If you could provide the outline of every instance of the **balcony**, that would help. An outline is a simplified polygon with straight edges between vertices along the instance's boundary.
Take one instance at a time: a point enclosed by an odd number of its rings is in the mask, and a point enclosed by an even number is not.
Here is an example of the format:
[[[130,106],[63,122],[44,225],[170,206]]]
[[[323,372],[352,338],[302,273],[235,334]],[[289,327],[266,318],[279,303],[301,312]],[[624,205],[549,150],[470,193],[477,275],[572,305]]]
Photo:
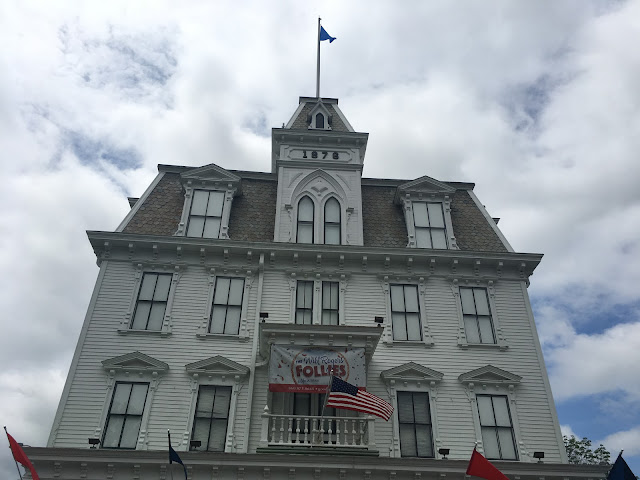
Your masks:
[[[342,453],[351,455],[358,454],[378,455],[375,445],[374,417],[370,416],[364,417],[308,416],[270,414],[269,409],[266,405],[262,417],[261,451],[278,447],[290,450],[294,453],[296,449],[301,453]]]

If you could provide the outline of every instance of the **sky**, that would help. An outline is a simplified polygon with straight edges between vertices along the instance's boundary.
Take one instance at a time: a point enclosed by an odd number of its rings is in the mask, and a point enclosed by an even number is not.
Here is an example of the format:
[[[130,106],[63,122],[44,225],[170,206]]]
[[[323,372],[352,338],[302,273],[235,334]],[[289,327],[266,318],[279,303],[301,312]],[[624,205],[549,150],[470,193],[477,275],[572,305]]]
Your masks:
[[[336,41],[322,44],[321,96],[340,98],[340,107],[356,130],[370,134],[363,176],[413,179],[426,174],[439,180],[475,182],[475,191],[517,252],[545,253],[529,290],[563,432],[604,443],[615,459],[620,449],[636,474],[640,474],[640,273],[640,49],[640,2],[571,0],[513,1],[260,1],[146,1],[60,2],[5,1],[0,3],[0,207],[0,268],[5,274],[0,294],[0,331],[5,343],[0,353],[0,421],[18,441],[35,446],[45,446],[98,270],[85,230],[114,230],[128,212],[127,196],[139,197],[157,173],[157,163],[200,166],[213,162],[227,169],[270,171],[270,129],[288,122],[302,96],[315,95],[317,17]],[[7,448],[0,451],[1,478],[18,477]]]

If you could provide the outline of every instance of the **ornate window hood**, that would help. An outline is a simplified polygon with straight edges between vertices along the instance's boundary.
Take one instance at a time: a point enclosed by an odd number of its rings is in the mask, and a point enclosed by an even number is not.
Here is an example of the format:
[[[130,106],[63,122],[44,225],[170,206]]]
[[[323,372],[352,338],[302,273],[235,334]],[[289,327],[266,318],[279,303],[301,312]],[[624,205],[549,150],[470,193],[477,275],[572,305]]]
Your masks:
[[[384,329],[377,327],[317,325],[301,325],[285,323],[260,323],[260,353],[263,358],[269,358],[271,344],[328,347],[364,348],[366,361],[369,362],[377,346]]]

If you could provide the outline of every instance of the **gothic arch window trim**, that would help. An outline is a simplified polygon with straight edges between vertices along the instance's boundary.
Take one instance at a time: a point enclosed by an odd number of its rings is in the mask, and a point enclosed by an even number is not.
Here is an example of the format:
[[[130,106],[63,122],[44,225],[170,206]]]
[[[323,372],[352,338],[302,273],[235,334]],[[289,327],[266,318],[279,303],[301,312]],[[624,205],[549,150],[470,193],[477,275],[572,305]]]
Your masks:
[[[315,212],[316,208],[314,201],[309,195],[303,195],[297,203],[296,214],[296,243],[307,243],[314,244],[316,239],[315,230],[315,224],[316,216]]]
[[[342,205],[339,199],[333,195],[327,197],[323,203],[322,212],[322,240],[323,244],[341,245],[344,237],[343,230],[343,210]],[[330,208],[337,203],[337,211],[328,212],[328,207]]]

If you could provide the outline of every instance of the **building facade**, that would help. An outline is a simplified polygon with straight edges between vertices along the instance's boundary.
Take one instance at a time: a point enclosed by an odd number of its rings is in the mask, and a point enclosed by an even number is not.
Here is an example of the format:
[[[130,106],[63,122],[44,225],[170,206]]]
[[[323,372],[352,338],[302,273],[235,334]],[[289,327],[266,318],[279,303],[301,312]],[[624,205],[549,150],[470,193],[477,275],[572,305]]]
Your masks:
[[[385,479],[462,477],[474,446],[506,474],[518,478],[603,478],[607,468],[568,465],[527,290],[529,278],[543,256],[514,251],[473,192],[474,184],[440,181],[424,175],[412,180],[362,178],[368,135],[354,131],[334,99],[302,97],[289,123],[272,131],[271,173],[230,170],[214,164],[196,168],[160,165],[158,175],[140,198],[129,199],[132,209],[115,232],[87,232],[101,267],[46,448],[27,448],[42,478],[163,479],[183,475],[180,466],[168,466],[168,431],[190,479],[289,478],[310,479],[346,478]],[[396,411],[389,421],[351,411],[324,408],[324,389],[332,372],[390,402]],[[544,464],[533,455],[544,451]]]

